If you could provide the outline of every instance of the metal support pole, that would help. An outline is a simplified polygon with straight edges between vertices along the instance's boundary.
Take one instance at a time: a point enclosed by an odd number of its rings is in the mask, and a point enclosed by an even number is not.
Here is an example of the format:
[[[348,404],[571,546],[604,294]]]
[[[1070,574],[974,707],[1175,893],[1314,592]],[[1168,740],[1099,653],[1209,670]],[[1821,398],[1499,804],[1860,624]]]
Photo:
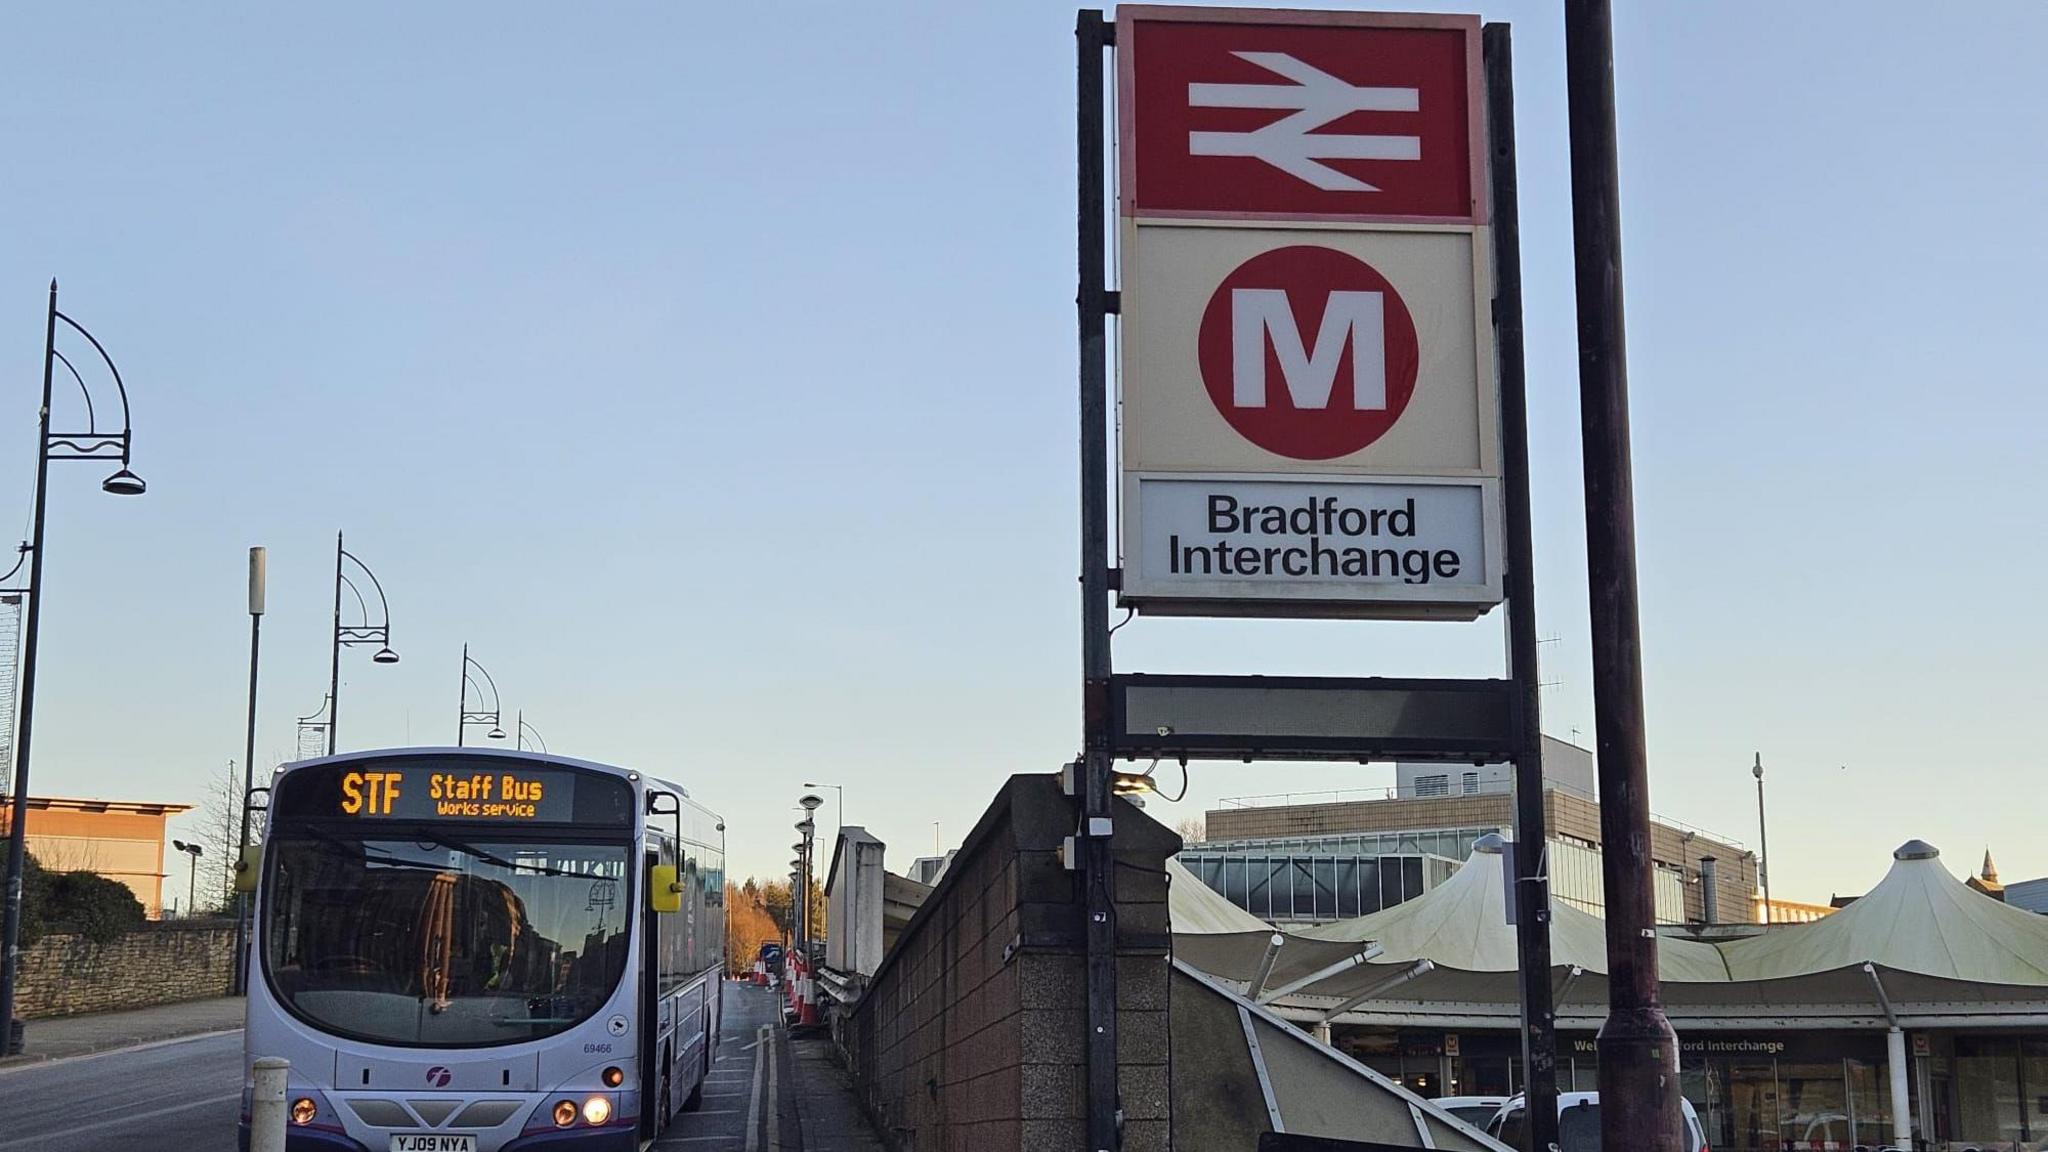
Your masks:
[[[1266,949],[1252,979],[1246,988],[1245,997],[1254,1001],[1258,1001],[1269,979],[1286,940],[1284,935],[1276,932],[1270,938]]]
[[[0,926],[0,1055],[15,1053],[13,1028],[26,855],[25,827],[29,796],[30,757],[39,641],[40,606],[42,602],[46,491],[49,463],[49,437],[57,310],[57,283],[51,280],[46,327],[46,349],[38,435],[38,458],[32,529],[28,604],[22,656],[5,895],[4,926]]]
[[[1610,0],[1567,0],[1564,8],[1590,609],[1609,981],[1609,1013],[1597,1039],[1599,1087],[1603,1100],[1628,1104],[1601,1109],[1602,1146],[1632,1152],[1681,1152],[1676,1036],[1662,1008],[1657,961],[1629,431]]]
[[[1762,913],[1762,922],[1768,926],[1772,921],[1772,913],[1767,864],[1767,828],[1765,802],[1764,772],[1759,751],[1755,756],[1753,771],[1757,786],[1759,821],[1758,880],[1763,902]]]
[[[1890,1091],[1890,1107],[1893,1131],[1893,1144],[1902,1149],[1911,1147],[1911,1122],[1905,1037],[1902,1029],[1894,1025],[1887,1030],[1887,1056]]]
[[[461,676],[459,680],[458,715],[458,737],[456,743],[457,748],[465,746],[468,678],[467,672],[469,664],[467,652],[467,644],[465,643],[462,650]]]
[[[264,607],[266,550],[260,546],[249,549],[249,602],[251,633],[244,769],[244,788],[239,836],[235,853],[227,862],[231,880],[239,866],[241,854],[248,846],[251,820],[250,803],[253,786],[253,767],[259,676],[260,628]],[[249,902],[247,894],[237,891],[235,950],[232,989],[236,995],[246,994]]]
[[[1108,745],[1108,691],[1112,668],[1108,627],[1108,447],[1106,354],[1107,300],[1106,192],[1104,156],[1104,52],[1115,36],[1099,10],[1077,12],[1077,196],[1080,446],[1083,732],[1080,879],[1085,891],[1086,989],[1086,1147],[1097,1152],[1110,1152],[1120,1144],[1117,1054],[1117,996],[1112,828],[1111,762]]]
[[[328,711],[327,754],[331,756],[336,753],[337,745],[339,701],[339,664],[341,644],[341,607],[343,544],[343,534],[337,531],[333,617],[333,641],[331,657],[331,672]]]
[[[1507,572],[1509,673],[1515,689],[1516,716],[1514,871],[1527,1124],[1527,1149],[1543,1152],[1558,1141],[1555,1010],[1551,995],[1551,914],[1545,856],[1546,832],[1540,703],[1539,640],[1534,616],[1533,555],[1519,225],[1511,28],[1497,22],[1482,29],[1489,129],[1495,329],[1500,401]]]
[[[1383,950],[1379,944],[1374,943],[1357,952],[1259,996],[1256,1002],[1262,1005],[1269,1004],[1307,988],[1327,978],[1366,963],[1381,955]]]

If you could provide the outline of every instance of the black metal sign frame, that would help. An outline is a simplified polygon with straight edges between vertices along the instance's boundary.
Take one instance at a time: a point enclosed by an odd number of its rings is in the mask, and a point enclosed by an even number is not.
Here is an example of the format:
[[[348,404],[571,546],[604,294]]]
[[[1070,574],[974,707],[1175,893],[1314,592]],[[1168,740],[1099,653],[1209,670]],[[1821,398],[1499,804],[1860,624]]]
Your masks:
[[[1508,666],[1505,680],[1428,680],[1114,674],[1110,643],[1109,600],[1118,576],[1110,552],[1111,517],[1107,322],[1122,302],[1109,286],[1107,220],[1110,201],[1105,146],[1105,73],[1116,30],[1097,9],[1077,13],[1077,195],[1083,721],[1079,871],[1086,894],[1087,1148],[1103,1152],[1119,1147],[1114,880],[1109,838],[1113,763],[1119,757],[1357,761],[1386,758],[1508,760],[1515,764],[1517,902],[1536,913],[1518,918],[1531,1149],[1555,1142],[1555,1023],[1550,985],[1549,894],[1541,863],[1544,836],[1537,634],[1534,620],[1533,559],[1510,36],[1504,23],[1483,28],[1495,297],[1493,310],[1500,417]],[[1274,726],[1276,712],[1307,722],[1291,733]]]

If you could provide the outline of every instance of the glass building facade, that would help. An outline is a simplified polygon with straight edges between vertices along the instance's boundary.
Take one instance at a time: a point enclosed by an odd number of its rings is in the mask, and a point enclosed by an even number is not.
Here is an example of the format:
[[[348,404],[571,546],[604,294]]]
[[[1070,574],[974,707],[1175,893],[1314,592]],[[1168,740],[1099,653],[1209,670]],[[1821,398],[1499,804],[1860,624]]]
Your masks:
[[[1411,832],[1369,833],[1191,845],[1176,858],[1202,882],[1237,906],[1269,922],[1322,923],[1372,913],[1424,894],[1455,871],[1478,837],[1499,830],[1489,827]]]
[[[1714,1152],[1785,1152],[1828,1149],[1844,1152],[1891,1147],[1893,1133],[1884,1034],[1874,1031],[1680,1032],[1680,1090],[1695,1108]],[[1916,1132],[1915,1148],[1943,1152],[2048,1152],[2048,1034],[1936,1034],[1919,1039],[1908,1092],[1916,1116],[1924,1112],[1934,1128],[1931,1140]],[[1423,1096],[1509,1095],[1522,1089],[1521,1037],[1513,1032],[1464,1033],[1338,1025],[1332,1039],[1338,1048]],[[1598,1091],[1595,1045],[1591,1035],[1561,1035],[1557,1082],[1561,1091]],[[1932,1107],[1921,1108],[1923,1090]]]
[[[1256,916],[1274,923],[1322,923],[1380,911],[1431,890],[1467,860],[1478,837],[1509,831],[1496,825],[1411,831],[1354,833],[1194,844],[1182,850],[1177,859],[1213,890]],[[1567,836],[1549,839],[1549,871],[1554,897],[1596,915],[1604,914],[1602,864],[1599,849]],[[1685,879],[1677,869],[1658,864],[1654,876],[1655,910],[1659,923],[1681,923],[1685,917]]]

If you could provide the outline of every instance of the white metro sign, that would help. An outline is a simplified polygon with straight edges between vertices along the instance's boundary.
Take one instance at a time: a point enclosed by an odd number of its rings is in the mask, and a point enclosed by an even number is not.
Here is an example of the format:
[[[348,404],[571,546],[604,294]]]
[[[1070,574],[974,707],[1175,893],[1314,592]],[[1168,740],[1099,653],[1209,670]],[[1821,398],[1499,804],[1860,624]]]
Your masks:
[[[1348,342],[1351,346],[1352,407],[1362,410],[1384,410],[1387,402],[1385,359],[1385,296],[1379,291],[1331,291],[1327,297],[1312,353],[1306,348],[1286,292],[1275,288],[1232,288],[1232,405],[1241,408],[1266,408],[1266,366],[1269,343],[1285,380],[1288,397],[1296,409],[1327,408]]]

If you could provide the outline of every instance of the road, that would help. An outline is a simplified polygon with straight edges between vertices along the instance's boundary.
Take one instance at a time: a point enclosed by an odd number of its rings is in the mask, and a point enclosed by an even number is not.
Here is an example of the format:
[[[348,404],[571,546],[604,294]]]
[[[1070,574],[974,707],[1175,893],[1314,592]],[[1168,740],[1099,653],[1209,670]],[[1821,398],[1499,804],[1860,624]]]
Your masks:
[[[0,1152],[95,1152],[123,1148],[208,1152],[234,1149],[239,1108],[242,1037],[238,1031],[0,1071]],[[773,1089],[787,1082],[787,1063],[775,1076],[766,1055],[787,1047],[762,1045],[762,1029],[778,1020],[777,1000],[771,992],[728,984],[719,1057],[708,1078],[701,1110],[680,1116],[656,1147],[662,1152],[749,1152],[748,1121],[754,1121],[755,1149],[795,1144],[794,1121],[788,1096]]]
[[[156,1044],[134,1049],[17,1068],[0,1074],[0,1152],[101,1152],[115,1148],[191,1149],[195,1152],[235,1148],[241,1081],[242,1037],[236,1032]]]

